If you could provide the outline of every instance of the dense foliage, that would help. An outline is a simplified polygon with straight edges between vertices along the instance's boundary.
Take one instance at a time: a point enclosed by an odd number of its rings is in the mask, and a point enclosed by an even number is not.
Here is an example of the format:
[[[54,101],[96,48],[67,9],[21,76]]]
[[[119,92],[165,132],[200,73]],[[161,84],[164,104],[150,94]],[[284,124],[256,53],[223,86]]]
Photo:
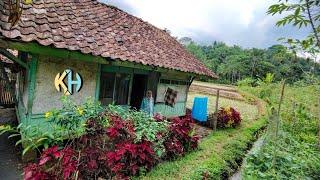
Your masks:
[[[78,137],[85,132],[85,128],[84,123],[88,118],[96,117],[103,109],[98,102],[95,102],[92,98],[88,98],[82,105],[78,105],[73,102],[64,95],[61,99],[63,106],[60,110],[54,109],[45,113],[45,122],[41,122],[28,125],[21,123],[16,127],[12,126],[4,126],[0,127],[0,134],[7,132],[11,133],[10,137],[20,136],[24,137],[17,141],[16,145],[20,144],[24,145],[23,155],[30,150],[36,150],[40,153],[40,148],[47,148],[53,144],[63,144],[66,137],[70,138],[74,138]]]
[[[193,121],[190,115],[182,118],[176,118],[167,120],[157,114],[154,118],[142,112],[126,109],[119,106],[109,105],[105,110],[99,111],[103,108],[98,105],[87,107],[83,111],[79,106],[68,103],[72,108],[67,109],[82,115],[81,118],[87,118],[84,122],[78,123],[68,120],[72,118],[75,120],[73,116],[67,117],[63,120],[61,113],[64,114],[66,109],[49,111],[47,117],[53,124],[56,119],[58,125],[71,131],[75,128],[83,126],[84,132],[76,137],[66,136],[67,141],[54,141],[43,150],[39,159],[36,163],[31,163],[24,168],[24,179],[61,179],[94,179],[98,177],[122,179],[147,172],[161,160],[170,159],[183,155],[187,152],[197,148],[199,138],[193,132]],[[92,112],[96,113],[94,116]],[[70,112],[69,115],[74,113]]]
[[[267,13],[273,15],[278,14],[282,14],[281,19],[277,21],[276,25],[279,26],[291,25],[299,29],[303,27],[306,28],[310,28],[311,32],[302,39],[284,38],[280,38],[294,51],[299,51],[308,52],[314,58],[316,58],[320,52],[320,10],[319,12],[320,0],[298,0],[300,1],[292,0],[279,0],[277,3],[270,6]]]
[[[187,49],[190,52],[205,64],[211,70],[219,75],[218,82],[230,84],[230,83],[234,84],[238,81],[246,78],[250,78],[254,81],[266,76],[267,72],[274,74],[274,80],[279,81],[284,78],[287,78],[288,82],[294,82],[299,80],[303,80],[306,76],[313,76],[320,77],[320,63],[315,63],[314,59],[302,58],[289,51],[285,46],[279,45],[274,45],[266,49],[259,49],[255,48],[249,49],[245,49],[238,46],[228,46],[222,42],[214,42],[210,45],[203,45],[197,44],[191,40],[188,42],[184,42]]]
[[[262,147],[259,147],[248,156],[245,167],[243,171],[243,175],[245,179],[319,179],[320,175],[320,150],[317,146],[318,141],[317,136],[319,130],[317,126],[320,125],[319,112],[319,99],[320,89],[319,85],[306,86],[302,87],[292,86],[288,86],[285,88],[284,99],[282,104],[282,108],[280,112],[281,117],[278,117],[277,112],[280,91],[279,84],[270,84],[263,87],[249,88],[251,87],[240,87],[244,90],[250,91],[255,94],[268,101],[270,109],[269,116],[269,125],[268,130],[263,139]],[[267,88],[270,92],[269,97],[265,96],[261,92]]]
[[[166,151],[166,158],[167,158],[171,159],[184,154],[184,152],[197,148],[198,144],[199,137],[196,135],[194,135],[193,128],[193,121],[190,114],[183,118],[175,118],[171,120],[171,124],[169,128],[169,133],[167,139],[164,143],[164,144]]]
[[[241,121],[240,113],[233,108],[231,107],[227,107],[223,108],[223,106],[217,113],[217,127],[220,128],[224,128],[233,127],[233,128],[240,125]]]

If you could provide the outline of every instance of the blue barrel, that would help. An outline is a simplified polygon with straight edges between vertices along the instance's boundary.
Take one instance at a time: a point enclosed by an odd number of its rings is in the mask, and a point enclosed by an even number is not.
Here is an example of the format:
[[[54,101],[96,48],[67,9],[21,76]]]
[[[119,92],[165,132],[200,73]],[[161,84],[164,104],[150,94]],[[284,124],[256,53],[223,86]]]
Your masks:
[[[194,100],[192,111],[192,118],[201,122],[206,122],[207,120],[207,108],[208,98],[206,97],[195,97]]]

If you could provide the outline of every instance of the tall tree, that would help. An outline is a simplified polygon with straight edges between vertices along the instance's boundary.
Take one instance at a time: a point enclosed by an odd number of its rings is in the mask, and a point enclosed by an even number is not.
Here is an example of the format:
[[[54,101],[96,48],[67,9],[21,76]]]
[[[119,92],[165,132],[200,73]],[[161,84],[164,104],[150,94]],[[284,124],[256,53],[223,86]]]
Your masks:
[[[294,51],[301,50],[305,51],[313,55],[320,53],[320,0],[279,0],[278,4],[271,5],[268,10],[268,14],[274,15],[277,14],[284,14],[286,15],[275,24],[278,26],[282,26],[290,24],[300,29],[302,27],[310,27],[312,31],[302,40],[297,39],[287,38],[286,41]]]
[[[274,45],[266,49],[260,49],[256,48],[248,49],[244,49],[238,46],[228,46],[224,43],[220,42],[214,42],[210,45],[200,45],[192,41],[193,42],[186,45],[186,48],[199,59],[209,68],[220,76],[219,81],[222,83],[235,83],[239,80],[246,78],[256,79],[265,77],[267,73],[271,73],[275,75],[274,77],[275,81],[279,81],[283,78],[287,78],[287,82],[291,83],[300,80],[304,78],[305,72],[309,72],[314,67],[315,75],[320,76],[320,65],[308,59],[299,57],[290,51],[283,45]]]

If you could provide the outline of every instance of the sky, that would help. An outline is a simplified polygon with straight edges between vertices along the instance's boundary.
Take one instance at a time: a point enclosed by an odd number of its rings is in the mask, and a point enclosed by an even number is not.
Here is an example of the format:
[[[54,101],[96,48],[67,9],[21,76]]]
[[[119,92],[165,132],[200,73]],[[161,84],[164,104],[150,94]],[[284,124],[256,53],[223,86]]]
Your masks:
[[[210,44],[215,41],[222,41],[229,45],[238,45],[247,48],[257,47],[258,48],[266,48],[279,43],[278,39],[282,37],[288,37],[301,39],[309,33],[308,29],[299,30],[292,26],[278,27],[274,26],[276,22],[281,16],[275,16],[267,15],[266,12],[269,6],[277,2],[277,0],[100,0],[100,1],[117,7],[152,24],[157,27],[163,29],[169,29],[172,36],[180,38],[183,37],[190,37],[196,42],[202,44]]]

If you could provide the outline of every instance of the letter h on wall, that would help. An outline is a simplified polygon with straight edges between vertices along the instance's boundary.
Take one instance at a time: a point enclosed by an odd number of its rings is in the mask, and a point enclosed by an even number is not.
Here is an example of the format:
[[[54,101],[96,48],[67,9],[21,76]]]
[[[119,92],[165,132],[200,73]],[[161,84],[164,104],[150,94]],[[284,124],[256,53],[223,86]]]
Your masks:
[[[73,86],[76,85],[75,90],[75,92],[79,92],[82,86],[82,80],[81,76],[77,73],[76,74],[76,80],[73,80],[73,71],[69,69],[66,69],[62,74],[58,73],[55,78],[55,85],[56,89],[60,92],[62,88],[65,95],[71,95],[74,93],[73,88],[74,90]],[[64,81],[66,77],[67,75],[67,87]]]

